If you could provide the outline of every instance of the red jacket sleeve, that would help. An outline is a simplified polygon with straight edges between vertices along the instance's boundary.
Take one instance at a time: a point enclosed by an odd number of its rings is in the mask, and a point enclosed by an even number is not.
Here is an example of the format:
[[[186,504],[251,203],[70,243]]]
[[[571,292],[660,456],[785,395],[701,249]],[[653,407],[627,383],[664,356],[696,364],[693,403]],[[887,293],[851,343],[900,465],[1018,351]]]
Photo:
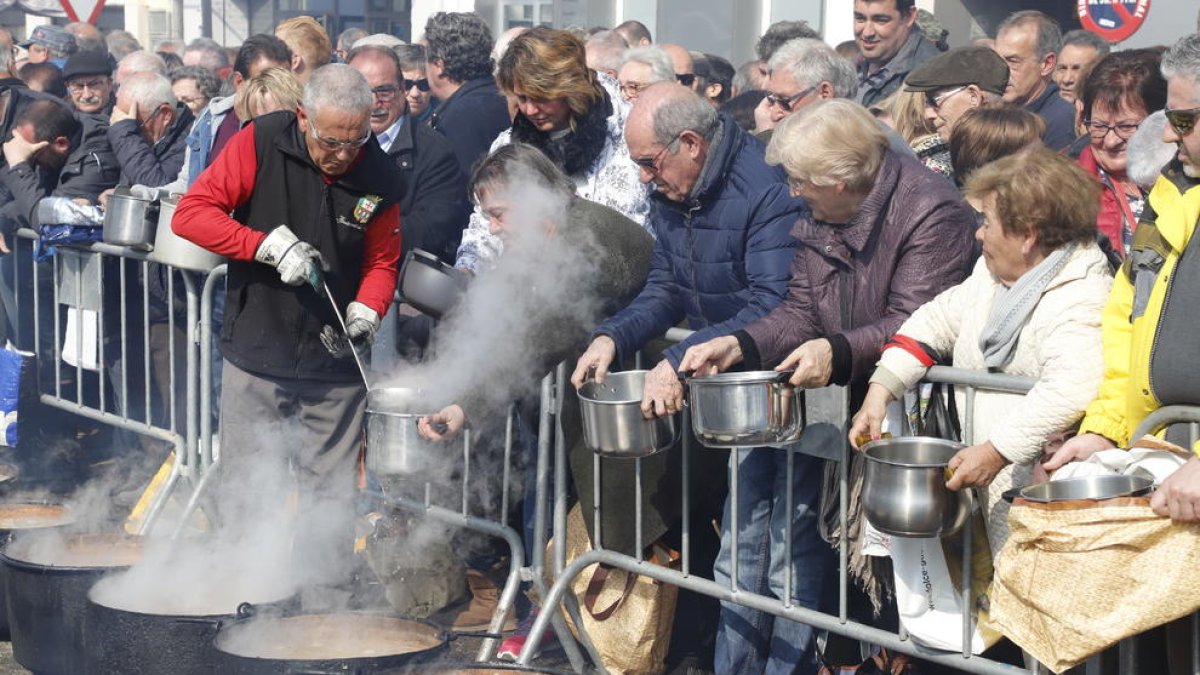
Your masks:
[[[399,204],[394,204],[373,219],[366,230],[362,276],[356,300],[375,310],[381,317],[385,315],[393,299],[397,282],[399,254],[401,245]]]
[[[206,249],[235,260],[251,260],[266,234],[248,227],[234,220],[229,214],[248,200],[255,186],[257,170],[257,160],[254,135],[254,124],[251,123],[234,135],[209,168],[202,173],[178,204],[171,226],[175,233]]]

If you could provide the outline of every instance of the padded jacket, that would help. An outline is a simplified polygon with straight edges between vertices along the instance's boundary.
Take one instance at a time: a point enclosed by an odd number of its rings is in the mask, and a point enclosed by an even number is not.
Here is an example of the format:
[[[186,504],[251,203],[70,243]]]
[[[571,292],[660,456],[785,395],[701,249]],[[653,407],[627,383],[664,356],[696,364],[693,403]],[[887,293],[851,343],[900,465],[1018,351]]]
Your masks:
[[[672,202],[656,192],[651,199],[650,221],[656,237],[651,269],[644,289],[630,305],[599,327],[595,334],[610,336],[616,344],[619,358],[629,356],[650,339],[660,336],[686,318],[694,334],[663,353],[676,367],[688,347],[734,331],[766,314],[783,299],[789,276],[789,265],[797,243],[788,232],[804,209],[803,200],[791,198],[783,169],[766,165],[762,143],[738,127],[729,116],[721,115],[704,168],[687,203]]]

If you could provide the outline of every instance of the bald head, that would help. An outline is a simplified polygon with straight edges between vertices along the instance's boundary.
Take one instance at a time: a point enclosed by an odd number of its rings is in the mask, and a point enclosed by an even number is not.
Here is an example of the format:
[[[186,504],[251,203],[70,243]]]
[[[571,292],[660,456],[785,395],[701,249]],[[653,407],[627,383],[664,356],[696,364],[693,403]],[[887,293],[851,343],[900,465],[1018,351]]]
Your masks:
[[[689,51],[685,48],[676,44],[667,43],[659,45],[662,50],[666,52],[671,59],[674,71],[677,76],[682,75],[694,75],[694,61]]]
[[[712,138],[718,123],[716,110],[703,98],[688,88],[676,83],[657,83],[643,91],[632,108],[627,122],[625,134],[631,157],[641,170],[640,179],[644,182],[653,182],[656,190],[669,200],[682,203],[687,201],[702,170]]]

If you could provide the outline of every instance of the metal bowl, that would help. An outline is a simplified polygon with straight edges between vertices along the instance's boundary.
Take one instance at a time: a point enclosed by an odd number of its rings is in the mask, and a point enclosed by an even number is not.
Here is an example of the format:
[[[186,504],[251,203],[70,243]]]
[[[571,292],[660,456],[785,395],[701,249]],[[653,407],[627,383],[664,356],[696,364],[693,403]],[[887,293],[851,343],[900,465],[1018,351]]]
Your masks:
[[[1146,495],[1153,490],[1153,479],[1142,476],[1112,475],[1099,475],[1044,482],[1023,488],[1019,494],[1025,500],[1044,503],[1077,500],[1095,500]]]
[[[971,504],[968,489],[955,492],[946,488],[946,470],[949,459],[965,446],[955,441],[926,437],[898,437],[871,441],[860,448],[867,459],[862,496],[863,511],[871,525],[882,532],[895,536],[928,538],[948,535],[960,529],[969,516]]]
[[[578,392],[585,444],[596,453],[606,457],[629,458],[646,457],[668,449],[678,440],[676,414],[649,420],[644,418],[641,408],[646,370],[611,373],[602,384],[592,380],[585,382]]]
[[[155,238],[158,214],[155,204],[149,200],[136,196],[126,186],[119,186],[109,195],[105,212],[102,231],[103,242],[110,244],[145,249],[150,248]]]
[[[789,373],[770,371],[750,371],[718,374],[704,377],[692,377],[688,379],[689,401],[693,431],[703,445],[713,448],[749,448],[790,444],[798,440],[803,429],[802,401],[804,395],[787,382]]]
[[[435,256],[420,249],[412,249],[407,254],[400,270],[398,287],[404,301],[434,319],[440,319],[453,308],[460,298],[466,283],[466,279],[463,273],[448,265]]]

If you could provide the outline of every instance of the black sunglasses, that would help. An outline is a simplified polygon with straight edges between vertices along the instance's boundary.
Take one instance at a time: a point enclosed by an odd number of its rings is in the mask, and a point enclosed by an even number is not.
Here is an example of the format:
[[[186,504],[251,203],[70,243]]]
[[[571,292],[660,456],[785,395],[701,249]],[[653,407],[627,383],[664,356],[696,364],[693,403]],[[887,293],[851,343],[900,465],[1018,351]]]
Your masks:
[[[1200,107],[1196,108],[1186,109],[1179,110],[1165,109],[1164,114],[1169,123],[1179,135],[1185,135],[1191,132],[1196,124],[1197,117],[1200,116]]]
[[[406,92],[410,90],[415,86],[422,92],[428,92],[430,89],[429,83],[427,78],[422,78],[417,80],[413,80],[405,78],[403,81],[403,88]]]
[[[695,80],[695,74],[680,74],[676,76],[679,83],[686,87],[691,87]]]

